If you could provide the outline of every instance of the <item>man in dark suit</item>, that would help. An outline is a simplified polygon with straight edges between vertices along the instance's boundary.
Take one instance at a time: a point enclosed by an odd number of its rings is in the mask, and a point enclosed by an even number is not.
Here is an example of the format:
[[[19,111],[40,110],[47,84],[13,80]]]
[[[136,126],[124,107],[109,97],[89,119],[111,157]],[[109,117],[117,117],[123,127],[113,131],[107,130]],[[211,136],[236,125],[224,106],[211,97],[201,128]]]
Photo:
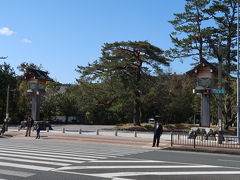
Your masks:
[[[158,148],[159,146],[160,136],[162,135],[163,129],[162,125],[157,121],[154,126],[154,132],[153,143],[152,147],[155,147],[155,143]]]
[[[26,131],[26,135],[24,136],[30,136],[31,132],[31,129],[34,123],[34,121],[32,117],[30,116],[29,116],[26,122],[27,130]]]

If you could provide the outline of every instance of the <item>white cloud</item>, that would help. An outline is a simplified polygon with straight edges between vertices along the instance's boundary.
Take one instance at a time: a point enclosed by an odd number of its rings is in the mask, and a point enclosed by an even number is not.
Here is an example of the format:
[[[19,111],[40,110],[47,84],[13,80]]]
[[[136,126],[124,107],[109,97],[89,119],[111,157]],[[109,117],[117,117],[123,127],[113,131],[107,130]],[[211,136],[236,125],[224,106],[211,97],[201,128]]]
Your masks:
[[[27,38],[23,38],[22,41],[25,43],[31,44],[33,42],[31,40]]]
[[[5,35],[10,36],[14,34],[15,32],[11,30],[7,27],[4,27],[0,29],[0,35]]]

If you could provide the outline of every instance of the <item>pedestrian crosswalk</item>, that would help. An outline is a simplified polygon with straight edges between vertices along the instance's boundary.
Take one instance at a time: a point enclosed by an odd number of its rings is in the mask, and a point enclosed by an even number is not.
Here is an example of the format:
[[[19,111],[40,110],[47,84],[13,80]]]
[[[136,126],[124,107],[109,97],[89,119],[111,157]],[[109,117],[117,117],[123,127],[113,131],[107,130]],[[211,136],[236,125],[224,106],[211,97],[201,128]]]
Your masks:
[[[216,180],[219,179],[219,175],[234,175],[239,178],[240,173],[240,169],[236,170],[230,170],[222,166],[207,165],[186,163],[173,162],[165,161],[143,160],[101,160],[97,161],[91,161],[92,164],[76,166],[68,166],[53,170],[55,171],[90,176],[94,177],[98,177],[115,180],[126,180],[151,179],[151,175],[153,179],[164,179],[164,177],[170,177],[166,179],[176,179],[180,180],[184,179],[189,179],[187,178],[182,176],[190,176],[189,180],[190,179],[193,179],[195,175],[212,175],[211,180],[216,178]],[[201,177],[202,179],[206,179],[206,177]]]
[[[84,144],[61,142],[50,142],[38,140],[30,140],[8,139],[0,139],[0,179],[11,179],[12,176],[17,177],[27,177],[36,175],[38,171],[55,171],[60,168],[73,166],[77,166],[84,163],[95,161],[115,158],[127,155],[145,152],[150,150],[127,148],[104,146],[100,146],[89,144]],[[31,173],[27,172],[31,169]]]
[[[53,173],[71,175],[76,175],[78,180],[80,176],[89,177],[93,179],[102,179],[125,180],[151,179],[150,177],[171,177],[170,179],[182,179],[181,176],[208,175],[236,175],[238,178],[240,174],[240,168],[227,168],[222,166],[201,164],[166,161],[167,160],[149,160],[142,158],[136,158],[136,156],[150,154],[155,152],[155,149],[147,149],[128,147],[82,143],[57,142],[53,141],[37,140],[7,139],[0,139],[0,180],[22,179],[26,178],[31,179],[44,179],[42,178],[36,177],[43,172],[48,173]]]

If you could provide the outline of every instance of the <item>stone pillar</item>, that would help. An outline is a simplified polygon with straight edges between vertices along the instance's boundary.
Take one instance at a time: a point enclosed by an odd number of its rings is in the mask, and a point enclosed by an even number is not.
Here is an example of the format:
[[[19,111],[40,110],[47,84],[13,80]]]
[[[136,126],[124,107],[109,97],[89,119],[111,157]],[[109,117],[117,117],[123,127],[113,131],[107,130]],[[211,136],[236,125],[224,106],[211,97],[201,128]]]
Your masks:
[[[35,91],[33,91],[32,96],[32,117],[34,121],[39,121],[40,119],[40,96],[39,92]]]
[[[206,94],[202,93],[201,96],[201,127],[210,127],[210,111],[209,100],[210,102],[209,98],[209,94]]]

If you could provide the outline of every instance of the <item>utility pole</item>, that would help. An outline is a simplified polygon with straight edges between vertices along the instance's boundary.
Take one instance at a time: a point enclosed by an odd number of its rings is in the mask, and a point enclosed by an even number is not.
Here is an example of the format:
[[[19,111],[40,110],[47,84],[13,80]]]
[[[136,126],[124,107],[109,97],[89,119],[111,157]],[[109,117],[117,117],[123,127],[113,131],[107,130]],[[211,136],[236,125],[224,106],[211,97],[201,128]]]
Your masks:
[[[240,16],[239,5],[239,0],[237,3],[237,134],[238,144],[240,144],[240,116],[239,118],[240,114],[240,98],[239,100],[240,96],[240,79],[239,81],[240,75],[239,76],[240,70],[240,56],[239,52],[240,48],[240,44],[239,40],[240,41],[239,37],[240,33],[239,31],[240,31],[239,27],[240,25],[240,19],[239,21]]]
[[[222,144],[223,138],[223,130],[222,113],[222,93],[219,93],[218,96],[218,124],[219,128],[218,141],[219,144]],[[218,54],[219,58],[217,59],[219,59],[218,68],[218,89],[222,90],[222,54],[221,50],[222,52],[221,43],[221,36],[219,36],[218,43]]]
[[[10,88],[8,84],[7,90],[7,94],[6,107],[6,122],[8,120],[9,116],[9,94]]]
[[[10,87],[8,84],[7,91],[6,108],[6,117],[4,121],[4,126],[3,124],[4,128],[4,131],[7,131],[8,129],[9,114],[9,95]]]

